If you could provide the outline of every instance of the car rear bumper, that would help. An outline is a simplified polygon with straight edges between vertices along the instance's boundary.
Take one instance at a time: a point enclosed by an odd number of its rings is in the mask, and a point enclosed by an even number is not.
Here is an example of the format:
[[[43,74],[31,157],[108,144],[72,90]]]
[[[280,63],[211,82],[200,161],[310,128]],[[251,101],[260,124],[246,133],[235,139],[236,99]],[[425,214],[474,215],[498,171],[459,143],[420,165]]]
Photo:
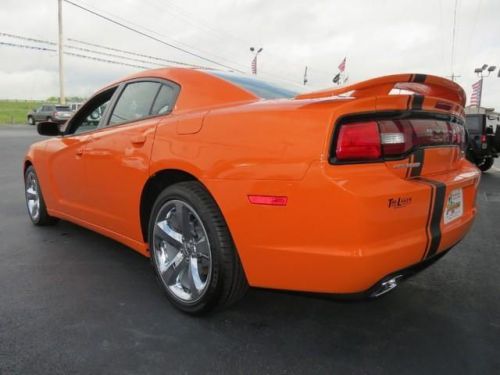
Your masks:
[[[397,177],[382,164],[330,167],[319,162],[311,165],[303,180],[297,181],[209,181],[208,186],[224,213],[236,245],[250,286],[310,292],[341,294],[363,293],[394,272],[424,262],[447,251],[462,239],[470,229],[476,214],[475,201],[480,172],[468,162],[464,161],[458,170],[433,176],[433,180],[444,185],[442,200],[446,200],[452,190],[463,189],[463,214],[449,223],[444,224],[441,210],[436,220],[432,220],[434,208],[431,198],[435,192],[430,185],[422,180],[407,180]],[[247,194],[272,194],[288,196],[288,204],[284,207],[253,205],[248,202]],[[389,203],[392,198],[409,204],[391,208]]]

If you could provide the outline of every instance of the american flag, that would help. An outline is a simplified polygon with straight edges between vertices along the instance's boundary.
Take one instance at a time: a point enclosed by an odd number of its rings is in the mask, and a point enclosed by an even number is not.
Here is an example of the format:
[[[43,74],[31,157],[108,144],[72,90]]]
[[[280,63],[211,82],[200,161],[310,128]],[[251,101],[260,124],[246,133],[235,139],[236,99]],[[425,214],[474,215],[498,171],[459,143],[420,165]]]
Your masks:
[[[470,105],[472,105],[479,106],[481,101],[482,81],[482,79],[480,79],[480,80],[473,84],[472,86],[473,90],[471,96]]]
[[[346,57],[344,57],[344,58],[338,67],[338,68],[340,72],[344,72],[345,71],[346,63]]]
[[[256,75],[257,73],[257,55],[255,55],[253,59],[251,64],[251,68],[252,74]]]

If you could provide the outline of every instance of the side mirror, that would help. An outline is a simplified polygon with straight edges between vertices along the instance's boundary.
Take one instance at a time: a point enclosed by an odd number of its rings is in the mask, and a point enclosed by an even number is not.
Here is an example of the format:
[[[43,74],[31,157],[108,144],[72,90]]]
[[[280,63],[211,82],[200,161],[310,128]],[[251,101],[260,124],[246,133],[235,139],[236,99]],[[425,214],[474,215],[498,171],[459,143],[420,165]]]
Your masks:
[[[37,111],[37,108],[33,108],[32,111],[34,113],[38,112]]]
[[[44,122],[39,122],[37,126],[37,130],[40,135],[47,136],[55,136],[62,135],[62,132],[60,131],[59,124],[54,122],[46,121]]]

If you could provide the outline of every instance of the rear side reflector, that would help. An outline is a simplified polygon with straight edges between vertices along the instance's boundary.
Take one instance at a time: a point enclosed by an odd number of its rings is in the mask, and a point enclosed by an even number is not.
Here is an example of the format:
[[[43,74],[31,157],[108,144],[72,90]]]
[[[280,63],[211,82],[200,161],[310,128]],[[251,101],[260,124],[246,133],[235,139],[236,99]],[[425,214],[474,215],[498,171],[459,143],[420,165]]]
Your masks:
[[[258,195],[248,195],[248,199],[250,203],[254,204],[263,205],[282,206],[286,206],[288,198],[285,196],[278,196]]]
[[[370,160],[379,159],[381,156],[381,144],[379,131],[377,122],[373,121],[368,122],[364,122],[348,124],[343,125],[340,130],[337,142],[336,157],[339,160]]]

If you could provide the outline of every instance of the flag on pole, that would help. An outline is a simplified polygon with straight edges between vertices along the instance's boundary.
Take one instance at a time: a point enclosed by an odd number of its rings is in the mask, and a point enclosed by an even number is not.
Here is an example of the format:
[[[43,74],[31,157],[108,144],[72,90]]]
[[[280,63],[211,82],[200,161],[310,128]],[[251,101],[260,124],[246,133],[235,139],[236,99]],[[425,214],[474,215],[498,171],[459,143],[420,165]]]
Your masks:
[[[472,85],[473,90],[471,95],[470,104],[471,105],[479,106],[481,102],[482,81],[482,80],[482,78]]]
[[[257,55],[255,55],[253,59],[251,64],[251,68],[252,74],[256,75],[257,73]]]
[[[338,67],[339,73],[336,74],[332,80],[334,84],[340,85],[347,82],[348,78],[346,74],[345,75],[346,61],[346,57],[343,58],[345,59],[343,59]]]
[[[340,72],[344,72],[345,71],[346,63],[346,57],[344,57],[344,58],[338,67],[338,68]]]

